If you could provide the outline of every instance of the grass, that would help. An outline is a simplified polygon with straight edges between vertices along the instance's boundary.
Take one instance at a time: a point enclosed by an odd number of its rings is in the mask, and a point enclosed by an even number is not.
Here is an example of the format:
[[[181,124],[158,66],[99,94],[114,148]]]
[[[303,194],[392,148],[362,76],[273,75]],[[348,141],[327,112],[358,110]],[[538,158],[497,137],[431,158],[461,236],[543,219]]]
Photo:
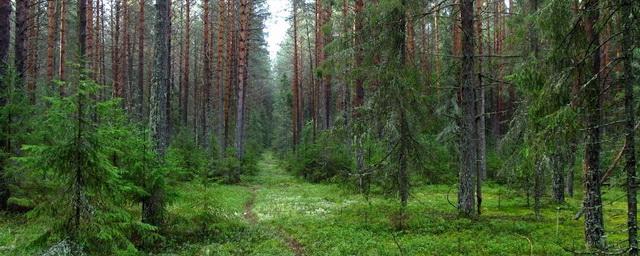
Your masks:
[[[413,188],[403,228],[399,230],[399,201],[394,197],[372,196],[368,201],[362,196],[335,184],[315,184],[307,183],[285,172],[271,154],[265,154],[258,167],[260,171],[257,176],[245,178],[245,184],[235,185],[204,184],[197,182],[185,183],[176,188],[176,198],[168,205],[167,224],[164,230],[164,246],[154,253],[160,255],[294,255],[293,244],[298,243],[307,255],[569,255],[574,251],[584,251],[583,220],[572,219],[579,208],[579,195],[560,206],[545,201],[541,219],[537,219],[523,197],[502,186],[487,184],[484,188],[483,214],[476,221],[458,217],[456,210],[447,199],[455,201],[455,187],[443,185],[427,185]],[[47,227],[42,223],[34,223],[19,215],[0,215],[0,255],[32,255],[43,249],[28,245]],[[612,189],[604,194],[607,239],[609,244],[618,247],[625,247],[626,204],[623,191]],[[257,223],[252,223],[244,217],[246,203],[255,195],[252,210],[257,218]]]

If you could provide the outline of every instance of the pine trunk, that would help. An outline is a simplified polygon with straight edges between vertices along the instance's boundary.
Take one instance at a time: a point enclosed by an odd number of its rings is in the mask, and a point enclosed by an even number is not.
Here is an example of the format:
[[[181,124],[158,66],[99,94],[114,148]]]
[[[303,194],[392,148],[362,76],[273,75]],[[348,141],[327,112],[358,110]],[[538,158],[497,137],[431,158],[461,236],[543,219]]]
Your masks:
[[[462,31],[461,50],[462,50],[461,87],[461,102],[462,118],[460,126],[460,153],[461,160],[459,177],[458,208],[460,214],[467,217],[475,215],[475,195],[473,178],[477,172],[477,145],[474,138],[477,136],[476,112],[476,99],[475,94],[476,84],[474,72],[474,50],[474,35],[475,33],[473,24],[474,10],[474,0],[461,0],[461,27]]]
[[[238,94],[237,103],[236,126],[236,138],[235,138],[237,157],[242,160],[244,154],[244,126],[245,104],[247,81],[246,82],[247,75],[246,73],[248,69],[247,64],[249,32],[249,21],[251,0],[240,0],[240,27],[238,51],[239,51],[238,68]]]
[[[27,94],[30,105],[34,105],[36,101],[36,84],[38,77],[38,44],[39,40],[38,36],[40,27],[38,23],[39,16],[40,10],[40,6],[36,0],[30,0],[29,3],[32,8],[29,8],[28,37],[28,44],[27,71],[27,76],[26,80],[27,86]]]
[[[160,157],[163,157],[168,146],[169,138],[169,132],[168,99],[170,83],[170,36],[169,0],[157,0],[156,3],[155,38],[155,49],[153,75],[151,91],[149,124],[150,132],[150,136],[154,144],[154,149]],[[162,223],[163,208],[164,200],[164,192],[161,187],[157,186],[150,191],[150,196],[144,199],[142,204],[143,222],[158,226]]]
[[[27,66],[25,61],[27,58],[27,43],[29,17],[29,0],[21,0],[16,2],[15,25],[15,40],[14,44],[15,48],[14,56],[15,66],[16,72],[18,76],[18,87],[21,88],[24,83],[24,79],[27,71]]]
[[[211,79],[211,57],[209,49],[211,44],[210,39],[211,39],[210,35],[209,4],[209,0],[203,0],[204,15],[203,18],[204,29],[203,34],[203,75],[204,77],[202,87],[202,93],[200,97],[201,102],[200,105],[202,106],[200,110],[201,122],[202,129],[200,137],[202,138],[202,145],[208,148],[210,140],[209,136],[210,122],[207,117],[209,112],[210,91],[212,86]],[[185,123],[186,121],[186,115],[185,117]]]
[[[595,77],[584,88],[584,105],[586,134],[585,157],[585,175],[584,179],[585,189],[584,207],[585,211],[585,238],[588,247],[593,249],[606,250],[606,245],[604,231],[603,210],[600,179],[601,175],[600,165],[601,143],[601,130],[600,126],[602,116],[600,96],[601,92],[599,75],[600,69],[600,46],[596,46],[596,49],[592,49],[590,77]],[[593,42],[599,42],[599,35],[595,25],[599,18],[599,4],[598,0],[588,0],[585,4],[584,26],[588,41]]]
[[[47,28],[47,81],[50,82],[54,79],[54,54],[55,50],[56,28],[57,23],[56,20],[56,13],[57,5],[56,7],[57,0],[48,0],[47,11],[47,19],[48,23]]]
[[[188,108],[188,98],[190,71],[190,48],[191,40],[190,36],[191,24],[191,0],[185,0],[185,14],[183,42],[183,50],[182,54],[183,58],[182,62],[183,64],[180,85],[180,118],[182,126],[187,126]],[[208,44],[208,40],[207,36],[208,32],[208,4],[204,6],[204,32],[205,34],[204,41],[205,49]],[[209,76],[207,71],[204,69],[205,80]],[[208,57],[205,52],[205,64],[208,59]]]
[[[623,84],[625,92],[624,100],[626,121],[625,124],[625,131],[626,135],[625,140],[626,145],[625,150],[625,156],[626,162],[625,169],[627,181],[627,206],[628,210],[627,215],[628,237],[629,247],[629,255],[638,255],[637,226],[637,202],[636,163],[635,122],[634,91],[633,56],[633,39],[632,28],[635,23],[632,19],[631,12],[633,0],[621,0],[621,5],[623,33],[622,37],[621,51],[624,56],[623,63]]]
[[[0,77],[4,77],[6,74],[6,67],[8,64],[8,56],[11,31],[10,30],[11,2],[10,0],[0,0]],[[0,165],[0,210],[5,210],[7,207],[7,201],[10,196],[10,190],[8,189],[8,185],[4,175],[5,173],[5,167],[6,163],[3,161]],[[1,124],[1,130],[3,135],[0,138],[0,145],[3,153],[9,152],[9,138],[4,136],[7,130],[6,124]],[[7,84],[4,84],[4,79],[0,79],[0,91],[4,92],[7,88]],[[4,107],[7,102],[7,98],[0,97],[0,107]]]
[[[145,26],[145,0],[139,0],[138,27],[138,55],[137,86],[134,95],[134,112],[136,116],[138,121],[142,121],[144,116],[143,104],[144,92],[144,54],[145,46],[144,42]]]

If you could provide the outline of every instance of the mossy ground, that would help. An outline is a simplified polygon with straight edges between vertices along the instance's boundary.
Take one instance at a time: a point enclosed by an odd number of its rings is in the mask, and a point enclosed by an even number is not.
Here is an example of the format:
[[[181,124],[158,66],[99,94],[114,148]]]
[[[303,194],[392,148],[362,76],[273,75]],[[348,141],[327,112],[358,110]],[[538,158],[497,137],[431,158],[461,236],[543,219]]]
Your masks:
[[[368,201],[362,196],[337,184],[315,184],[307,183],[285,172],[271,154],[266,153],[259,164],[259,174],[238,185],[203,184],[198,182],[183,184],[177,188],[175,199],[168,207],[168,224],[164,230],[165,235],[164,246],[155,253],[162,255],[294,255],[292,240],[308,255],[571,255],[573,251],[584,251],[582,219],[573,220],[579,208],[579,195],[560,206],[545,201],[540,220],[536,218],[524,197],[502,186],[489,184],[484,187],[484,199],[482,216],[474,220],[458,218],[456,210],[447,199],[455,201],[455,187],[443,185],[429,185],[414,187],[404,220],[398,217],[399,205],[397,198],[374,195]],[[30,255],[41,249],[29,245],[46,228],[46,224],[28,221],[24,216],[0,215],[0,255]],[[604,197],[607,238],[609,244],[616,247],[625,247],[626,205],[623,191],[607,190]],[[245,216],[246,202],[255,196],[251,209],[258,220],[253,224]],[[400,222],[404,222],[404,228],[400,229]]]

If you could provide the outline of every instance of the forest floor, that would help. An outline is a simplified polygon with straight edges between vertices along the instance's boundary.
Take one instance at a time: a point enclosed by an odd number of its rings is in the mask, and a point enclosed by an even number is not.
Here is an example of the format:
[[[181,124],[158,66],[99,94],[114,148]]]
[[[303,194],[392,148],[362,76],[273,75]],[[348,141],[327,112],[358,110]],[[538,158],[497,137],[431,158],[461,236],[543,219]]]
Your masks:
[[[561,207],[545,201],[541,218],[537,219],[523,197],[503,186],[488,184],[484,187],[483,213],[477,220],[457,218],[456,210],[448,200],[455,201],[455,187],[448,185],[420,185],[413,188],[403,228],[399,228],[399,201],[392,196],[373,195],[367,201],[363,196],[344,186],[330,183],[314,184],[306,182],[286,172],[272,153],[265,153],[258,165],[259,173],[238,185],[204,184],[196,181],[178,186],[173,202],[168,205],[167,225],[163,231],[166,245],[155,255],[571,255],[584,249],[582,220],[573,220],[579,208],[579,194]],[[0,255],[26,255],[24,249],[42,230],[44,225],[27,222],[25,217],[0,215]],[[624,246],[626,218],[624,191],[605,189],[605,214],[608,243],[613,246]]]

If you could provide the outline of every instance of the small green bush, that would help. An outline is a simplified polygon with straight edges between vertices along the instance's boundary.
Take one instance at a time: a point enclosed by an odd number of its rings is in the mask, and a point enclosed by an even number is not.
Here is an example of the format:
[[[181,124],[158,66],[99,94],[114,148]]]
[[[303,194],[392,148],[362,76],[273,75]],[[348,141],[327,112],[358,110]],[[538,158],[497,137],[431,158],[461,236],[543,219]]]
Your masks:
[[[319,182],[331,180],[337,178],[344,178],[349,174],[352,169],[352,161],[349,152],[344,144],[335,142],[330,136],[324,136],[321,133],[318,137],[316,142],[302,145],[299,147],[298,152],[293,155],[288,163],[287,169],[291,172],[311,182]]]
[[[251,152],[247,152],[242,159],[238,159],[237,155],[233,149],[225,151],[224,157],[214,162],[213,165],[214,165],[212,175],[214,179],[217,179],[227,184],[235,184],[240,182],[243,175],[254,176],[258,171],[257,166],[258,158],[256,154]]]
[[[213,157],[209,158],[208,159],[206,150],[198,145],[193,139],[194,137],[190,131],[182,128],[172,142],[167,152],[166,159],[167,165],[173,169],[172,172],[179,180],[184,181],[192,180],[196,177],[206,172]]]

